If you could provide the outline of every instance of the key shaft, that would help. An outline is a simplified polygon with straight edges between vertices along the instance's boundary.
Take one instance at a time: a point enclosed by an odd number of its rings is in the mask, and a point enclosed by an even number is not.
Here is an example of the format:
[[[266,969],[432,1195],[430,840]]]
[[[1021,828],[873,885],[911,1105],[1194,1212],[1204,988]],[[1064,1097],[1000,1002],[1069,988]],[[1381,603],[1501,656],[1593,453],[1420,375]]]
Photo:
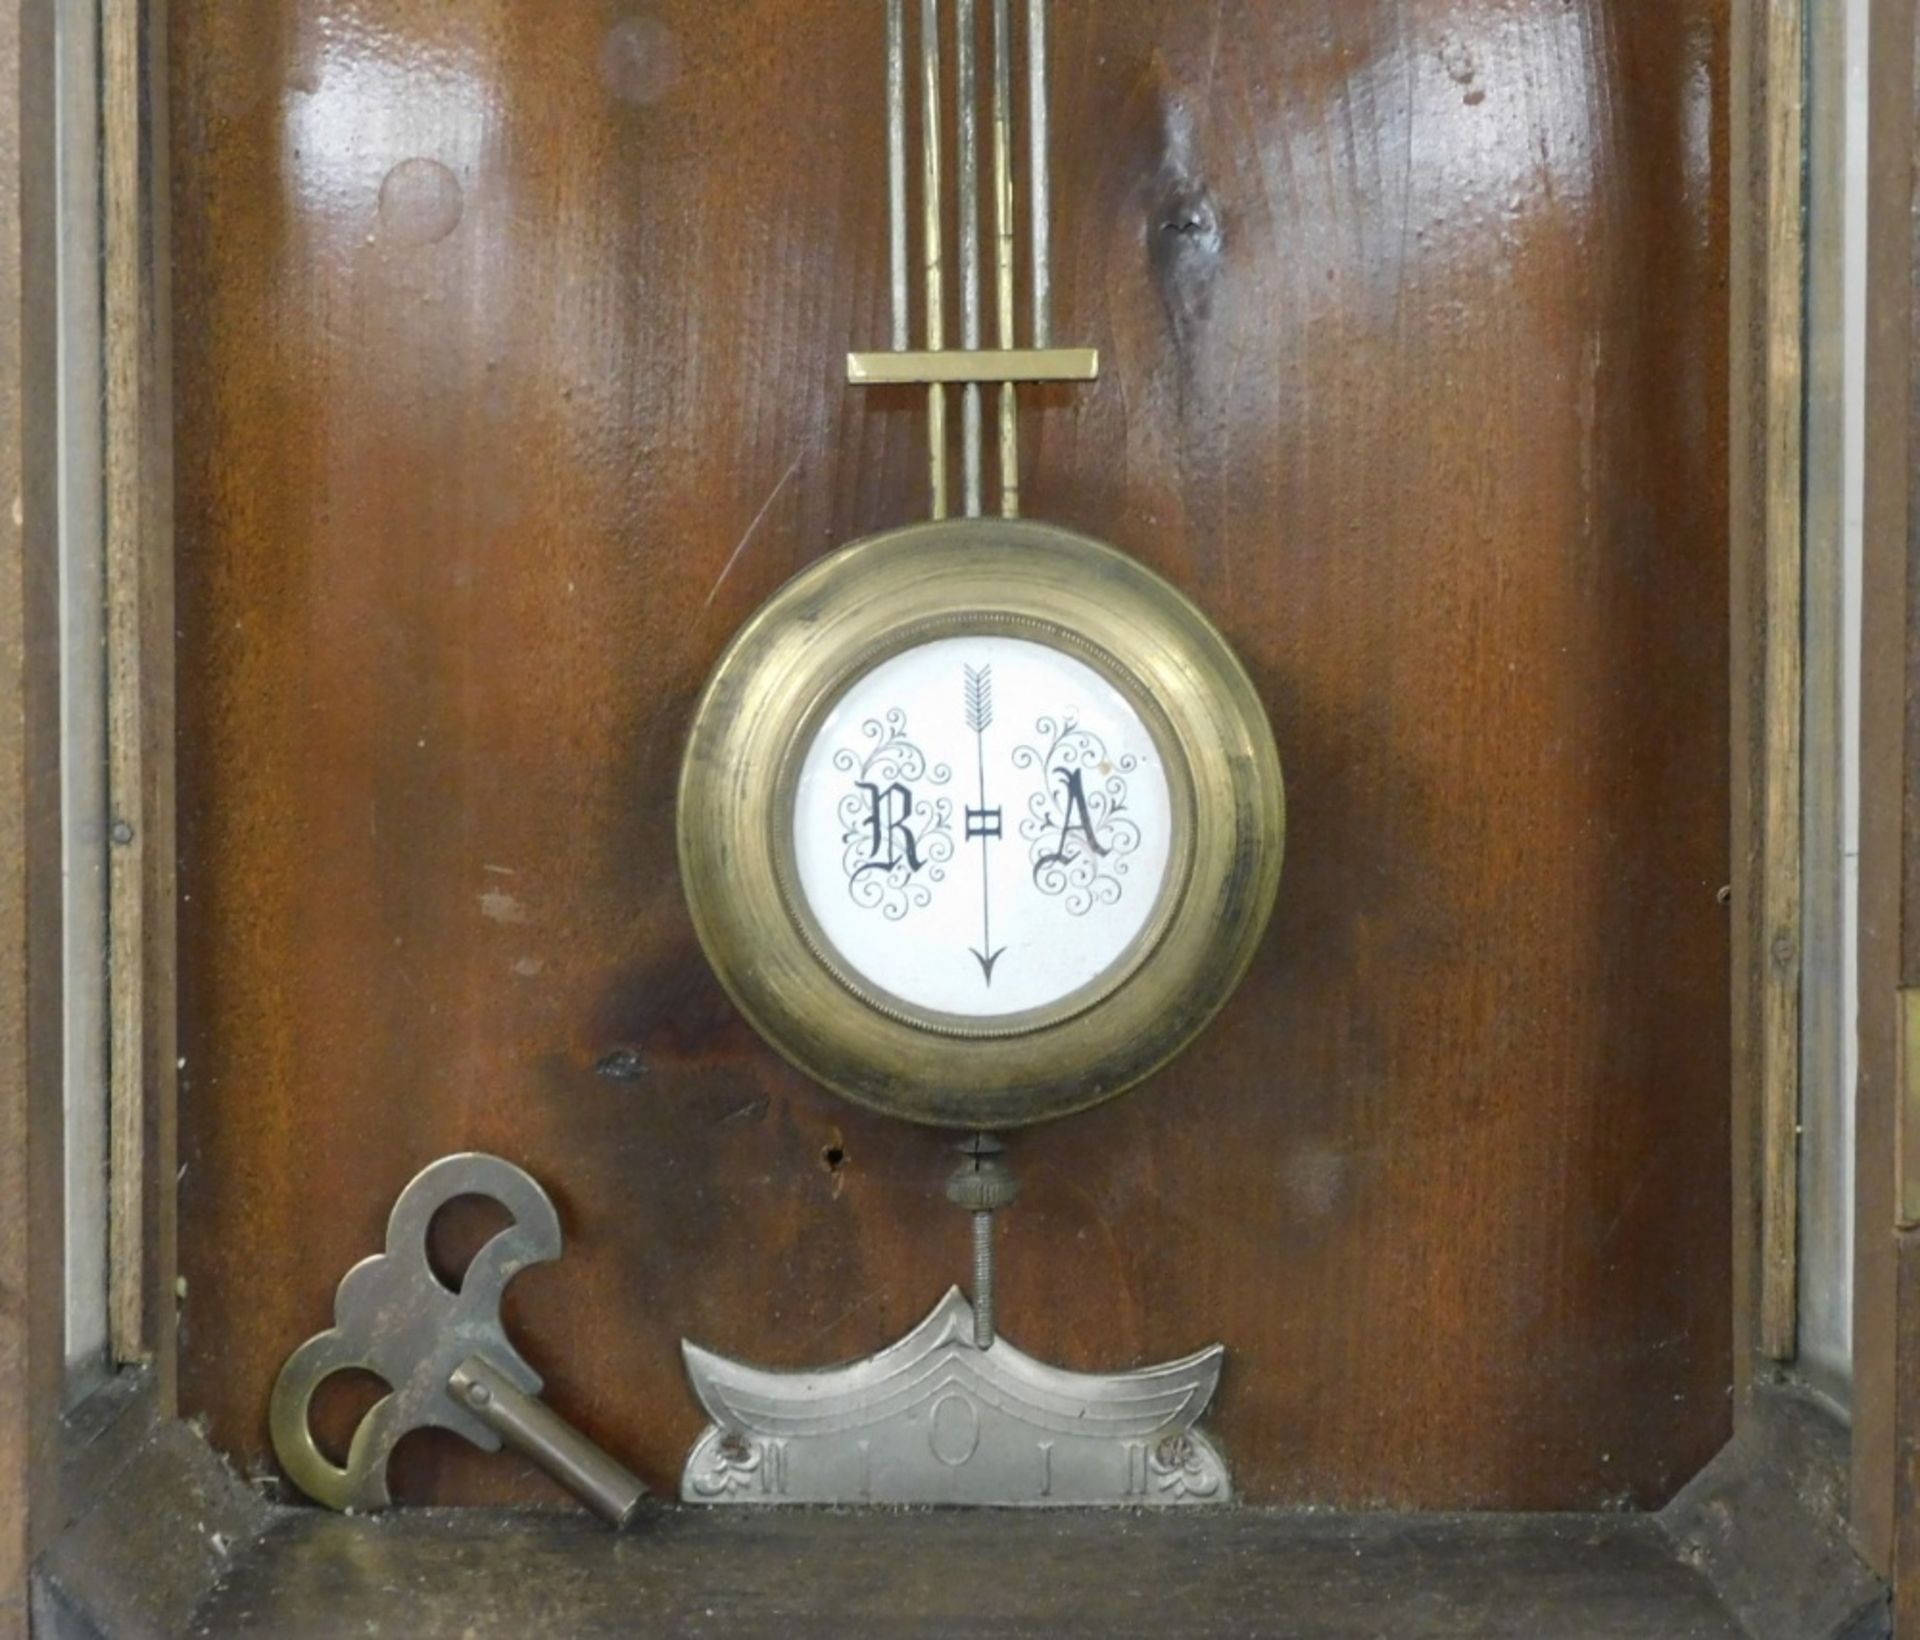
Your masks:
[[[644,1484],[625,1467],[535,1397],[529,1396],[477,1355],[465,1358],[450,1376],[449,1390],[454,1398],[500,1436],[504,1444],[521,1453],[615,1527],[624,1527],[631,1519],[645,1494]]]

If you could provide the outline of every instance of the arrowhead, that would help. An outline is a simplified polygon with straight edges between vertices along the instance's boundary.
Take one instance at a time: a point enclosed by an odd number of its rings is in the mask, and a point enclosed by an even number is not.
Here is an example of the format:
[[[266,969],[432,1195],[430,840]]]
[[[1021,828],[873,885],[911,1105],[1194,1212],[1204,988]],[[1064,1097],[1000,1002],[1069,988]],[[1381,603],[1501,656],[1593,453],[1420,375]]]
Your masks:
[[[995,964],[1004,953],[1005,948],[1001,947],[990,954],[984,954],[977,949],[972,949],[971,953],[980,964],[985,982],[990,987]]]

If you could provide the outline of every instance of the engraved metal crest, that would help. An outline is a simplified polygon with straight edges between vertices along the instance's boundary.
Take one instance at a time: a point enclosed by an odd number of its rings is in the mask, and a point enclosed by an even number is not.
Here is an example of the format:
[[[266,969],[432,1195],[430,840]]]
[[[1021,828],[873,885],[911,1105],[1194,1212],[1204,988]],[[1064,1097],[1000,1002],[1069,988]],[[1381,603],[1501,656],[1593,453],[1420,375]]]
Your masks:
[[[1215,1391],[1225,1351],[1217,1345],[1176,1362],[1110,1375],[1077,1373],[1043,1364],[998,1337],[985,1350],[975,1345],[974,1308],[956,1287],[911,1333],[884,1351],[850,1365],[816,1371],[772,1372],[736,1363],[687,1342],[682,1348],[694,1390],[713,1421],[694,1446],[683,1472],[681,1496],[688,1503],[752,1505],[1185,1506],[1231,1502],[1231,1483],[1221,1455],[1195,1427]]]

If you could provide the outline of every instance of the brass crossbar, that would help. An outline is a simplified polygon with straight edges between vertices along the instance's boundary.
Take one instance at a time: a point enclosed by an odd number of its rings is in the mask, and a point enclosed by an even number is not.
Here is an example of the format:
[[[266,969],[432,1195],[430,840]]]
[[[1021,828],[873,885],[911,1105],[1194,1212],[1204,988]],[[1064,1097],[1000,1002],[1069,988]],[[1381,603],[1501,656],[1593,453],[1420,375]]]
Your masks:
[[[848,354],[847,379],[853,385],[913,385],[967,383],[1030,383],[1052,381],[1093,381],[1099,376],[1098,350],[1087,348],[856,352]]]

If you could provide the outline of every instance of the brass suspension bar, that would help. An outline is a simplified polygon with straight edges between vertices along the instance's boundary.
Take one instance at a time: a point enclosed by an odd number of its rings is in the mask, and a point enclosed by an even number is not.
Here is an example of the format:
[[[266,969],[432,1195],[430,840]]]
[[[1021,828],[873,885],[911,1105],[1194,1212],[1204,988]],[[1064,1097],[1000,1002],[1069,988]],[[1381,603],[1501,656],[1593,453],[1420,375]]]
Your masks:
[[[904,0],[887,0],[886,14],[890,279],[892,346],[902,352],[911,346],[909,291],[906,104],[906,60],[904,30]]]
[[[1011,143],[1011,33],[1010,0],[993,0],[995,224],[997,240],[997,309],[999,341],[1003,351],[1015,348],[1015,230]],[[999,398],[1000,425],[1001,511],[1008,518],[1020,516],[1020,487],[1017,394],[1012,382],[1002,381]]]
[[[1050,187],[1050,140],[1047,26],[1047,0],[1028,0],[1028,40],[1031,236],[1033,294],[1033,344],[1038,350],[1051,347]]]
[[[925,164],[924,243],[927,306],[925,326],[927,351],[937,353],[944,350],[941,161],[941,64],[939,0],[922,0],[923,127]],[[936,382],[929,385],[930,516],[938,521],[947,517],[946,385]]]
[[[956,0],[959,198],[962,347],[977,351],[981,344],[981,301],[977,47],[975,0]],[[962,389],[964,510],[967,517],[979,517],[982,510],[982,406],[980,384],[968,381]]]
[[[1044,350],[966,350],[850,353],[847,357],[847,377],[849,384],[867,386],[940,383],[1030,383],[1054,381],[1094,381],[1099,375],[1099,352],[1089,348],[1056,348]]]

